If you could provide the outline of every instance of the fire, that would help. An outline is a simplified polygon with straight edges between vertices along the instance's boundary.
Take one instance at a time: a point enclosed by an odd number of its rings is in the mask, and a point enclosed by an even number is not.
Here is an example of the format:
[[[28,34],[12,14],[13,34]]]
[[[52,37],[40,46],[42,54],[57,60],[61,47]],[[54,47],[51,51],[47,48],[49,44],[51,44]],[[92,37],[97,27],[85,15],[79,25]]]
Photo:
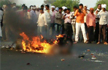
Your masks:
[[[33,37],[31,41],[28,36],[23,32],[19,35],[23,37],[22,44],[22,49],[27,52],[31,52],[42,53],[48,53],[50,51],[51,47],[51,45],[44,40],[42,43],[41,41],[43,38],[42,34],[40,39],[40,37]]]
[[[53,43],[56,44],[59,42],[58,39],[59,38],[64,37],[64,36],[60,34],[61,35],[55,36],[57,37],[57,41],[56,39]]]
[[[43,41],[44,37],[42,35],[39,37],[33,37],[31,40],[23,31],[20,35],[22,38],[23,36],[22,45],[22,49],[27,52],[41,53],[49,53],[53,45],[52,45],[48,43],[44,40]],[[53,44],[57,44],[59,42],[58,39],[59,38],[63,37],[63,35],[59,35],[55,37],[57,37],[57,40],[54,41]]]

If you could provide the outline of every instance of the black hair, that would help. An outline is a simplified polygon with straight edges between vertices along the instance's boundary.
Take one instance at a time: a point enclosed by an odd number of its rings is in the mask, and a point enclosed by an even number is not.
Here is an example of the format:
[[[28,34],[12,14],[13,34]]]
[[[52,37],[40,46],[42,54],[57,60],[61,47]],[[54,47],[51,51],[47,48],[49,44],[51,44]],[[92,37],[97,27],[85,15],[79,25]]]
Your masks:
[[[13,5],[16,5],[16,3],[13,3]]]
[[[79,7],[75,6],[72,8],[79,9],[77,8]]]
[[[68,8],[66,9],[70,11],[70,8]]]
[[[27,5],[23,4],[22,7],[25,7]]]
[[[45,6],[49,8],[49,5],[45,5]]]
[[[41,7],[44,7],[44,5],[41,5]]]
[[[33,6],[32,4],[29,8],[33,7]]]
[[[98,6],[100,5],[102,4],[98,4]]]
[[[83,7],[83,4],[80,4],[78,5]]]
[[[60,7],[58,8],[62,10],[62,8]]]

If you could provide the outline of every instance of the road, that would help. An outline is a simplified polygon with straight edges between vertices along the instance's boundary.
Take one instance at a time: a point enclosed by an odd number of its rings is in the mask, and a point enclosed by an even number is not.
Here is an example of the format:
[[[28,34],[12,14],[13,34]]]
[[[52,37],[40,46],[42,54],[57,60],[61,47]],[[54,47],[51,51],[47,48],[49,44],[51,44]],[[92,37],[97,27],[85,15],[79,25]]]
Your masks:
[[[72,54],[68,55],[53,55],[53,56],[46,54],[41,54],[27,53],[23,53],[15,51],[8,50],[4,49],[1,49],[0,53],[1,57],[1,70],[108,70],[108,45],[104,45],[100,44],[100,45],[93,44],[89,44],[77,43],[79,44],[75,44],[72,50],[73,52]],[[91,53],[94,53],[95,54],[97,58],[96,60],[92,60],[91,58],[91,56],[92,58]],[[85,57],[82,59],[77,57],[83,53],[84,55],[85,53]],[[85,51],[88,49],[92,50],[89,52]],[[64,61],[61,61],[61,59],[64,59]],[[1,44],[3,45],[6,43],[2,44],[4,43]]]

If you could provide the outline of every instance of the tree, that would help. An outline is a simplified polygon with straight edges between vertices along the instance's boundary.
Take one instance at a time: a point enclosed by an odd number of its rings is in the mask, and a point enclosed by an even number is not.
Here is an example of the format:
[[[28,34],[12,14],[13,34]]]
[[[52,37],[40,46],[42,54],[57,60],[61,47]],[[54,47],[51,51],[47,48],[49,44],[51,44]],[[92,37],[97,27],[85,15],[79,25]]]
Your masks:
[[[72,10],[73,10],[73,6],[78,6],[79,2],[79,0],[57,0],[53,3],[51,4],[57,7],[60,7],[65,6],[71,9]]]
[[[12,3],[8,0],[1,0],[0,3],[0,7],[2,7],[4,5],[10,4]]]
[[[106,4],[107,6],[106,10],[107,9],[108,11],[108,1],[106,0],[98,0],[95,7],[94,8],[96,9],[99,3],[100,4]]]

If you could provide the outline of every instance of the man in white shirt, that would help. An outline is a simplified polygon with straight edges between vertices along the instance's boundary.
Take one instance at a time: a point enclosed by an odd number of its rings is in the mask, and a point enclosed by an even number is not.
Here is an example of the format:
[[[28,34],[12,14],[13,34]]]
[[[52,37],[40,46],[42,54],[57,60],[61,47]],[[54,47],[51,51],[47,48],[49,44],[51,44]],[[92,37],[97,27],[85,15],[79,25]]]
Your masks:
[[[95,37],[94,37],[96,42],[98,42],[99,29],[99,16],[96,16],[96,24],[95,33]],[[98,4],[98,7],[94,13],[95,15],[99,15],[98,14],[101,10],[101,4]]]
[[[51,6],[51,35],[53,35],[55,31],[55,17],[56,11],[55,10],[55,6]]]
[[[71,40],[72,38],[73,30],[72,29],[71,20],[71,16],[70,9],[67,9],[66,11],[66,15],[63,16],[64,22],[64,34],[66,34]]]
[[[47,24],[46,17],[42,8],[41,7],[39,17],[37,23],[38,29],[37,30],[39,31],[37,31],[39,35],[43,35],[45,31],[45,27],[47,27]]]
[[[73,9],[75,11],[71,12],[71,16],[72,22],[71,21],[73,32],[73,38],[75,38],[76,28],[76,17],[74,15],[76,10],[78,9],[77,6],[74,6]]]
[[[47,28],[47,32],[48,36],[52,36],[51,35],[51,12],[48,4],[47,6],[46,4],[45,9],[46,7],[45,14],[45,15],[47,22],[48,27]],[[48,38],[49,38],[50,37],[48,37]]]
[[[99,34],[98,43],[96,44],[100,44],[101,40],[101,36],[102,38],[103,37],[103,41],[105,45],[108,44],[106,41],[106,30],[108,23],[108,12],[106,10],[106,4],[102,4],[102,11],[98,13],[99,17],[100,17],[99,24]],[[103,36],[102,36],[102,35],[103,35]]]

